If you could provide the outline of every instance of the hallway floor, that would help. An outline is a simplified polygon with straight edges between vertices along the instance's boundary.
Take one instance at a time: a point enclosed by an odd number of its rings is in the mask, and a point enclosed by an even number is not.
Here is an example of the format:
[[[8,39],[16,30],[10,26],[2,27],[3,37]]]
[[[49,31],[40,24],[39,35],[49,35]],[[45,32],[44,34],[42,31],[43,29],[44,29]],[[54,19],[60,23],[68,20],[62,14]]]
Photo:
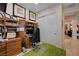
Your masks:
[[[74,39],[67,37],[64,39],[64,44],[66,51],[66,55],[69,56],[79,56],[79,40],[78,39]]]

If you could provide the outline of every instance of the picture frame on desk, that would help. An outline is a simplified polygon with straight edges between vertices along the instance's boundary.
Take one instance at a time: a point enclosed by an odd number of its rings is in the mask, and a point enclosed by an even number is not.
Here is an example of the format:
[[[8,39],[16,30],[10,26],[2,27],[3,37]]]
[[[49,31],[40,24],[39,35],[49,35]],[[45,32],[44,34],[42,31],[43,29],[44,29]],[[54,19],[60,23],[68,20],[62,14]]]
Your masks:
[[[36,21],[36,13],[35,13],[31,11],[29,11],[29,20],[34,21]]]
[[[24,18],[25,20],[26,16],[26,8],[23,7],[15,3],[13,3],[13,16],[20,17],[20,18]]]

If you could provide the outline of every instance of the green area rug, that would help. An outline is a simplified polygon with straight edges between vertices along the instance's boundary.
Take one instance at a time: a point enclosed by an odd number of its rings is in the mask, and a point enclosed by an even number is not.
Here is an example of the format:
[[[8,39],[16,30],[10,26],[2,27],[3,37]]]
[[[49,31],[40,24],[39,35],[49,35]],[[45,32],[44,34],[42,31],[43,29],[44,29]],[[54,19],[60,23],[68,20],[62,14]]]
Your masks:
[[[58,48],[55,46],[45,43],[44,43],[39,46],[40,48],[41,49],[36,48],[32,50],[29,52],[25,52],[23,56],[65,56],[65,51],[63,49],[59,48]]]

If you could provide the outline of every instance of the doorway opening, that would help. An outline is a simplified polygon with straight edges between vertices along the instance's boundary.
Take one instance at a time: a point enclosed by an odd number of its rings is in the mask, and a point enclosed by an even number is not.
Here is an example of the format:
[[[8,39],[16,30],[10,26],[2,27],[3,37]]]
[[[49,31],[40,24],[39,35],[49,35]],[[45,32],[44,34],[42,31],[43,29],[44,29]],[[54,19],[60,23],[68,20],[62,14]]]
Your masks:
[[[64,25],[63,23],[64,29],[64,47],[66,51],[66,55],[69,56],[79,56],[79,33],[78,35],[79,29],[79,19],[78,21],[79,17],[79,11],[74,11],[76,12],[72,12],[64,13]]]

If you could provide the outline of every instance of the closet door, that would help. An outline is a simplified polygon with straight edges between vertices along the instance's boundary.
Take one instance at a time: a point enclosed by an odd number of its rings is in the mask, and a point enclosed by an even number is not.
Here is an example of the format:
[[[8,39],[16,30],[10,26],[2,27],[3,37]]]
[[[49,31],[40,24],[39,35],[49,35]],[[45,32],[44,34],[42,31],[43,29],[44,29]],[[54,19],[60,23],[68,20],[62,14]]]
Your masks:
[[[56,45],[58,43],[57,39],[58,41],[57,36],[57,17],[56,13],[53,13],[49,14],[40,18],[39,19],[39,23],[40,33],[41,41],[42,41],[52,44]]]

